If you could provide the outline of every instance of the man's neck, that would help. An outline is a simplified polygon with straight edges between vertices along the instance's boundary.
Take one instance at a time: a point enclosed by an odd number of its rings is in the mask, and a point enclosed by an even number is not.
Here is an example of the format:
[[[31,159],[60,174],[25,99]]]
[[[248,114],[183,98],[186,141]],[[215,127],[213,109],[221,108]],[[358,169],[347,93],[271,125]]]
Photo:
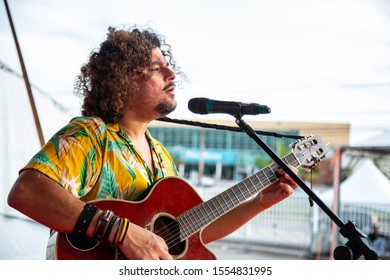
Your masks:
[[[141,121],[128,120],[124,120],[119,122],[121,126],[129,136],[132,142],[141,154],[152,173],[153,177],[155,172],[155,167],[153,163],[152,152],[147,138],[145,133],[148,126],[149,122]]]
[[[144,141],[145,137],[145,133],[148,126],[149,122],[140,121],[128,120],[121,120],[119,123],[132,140],[133,141],[138,143]]]

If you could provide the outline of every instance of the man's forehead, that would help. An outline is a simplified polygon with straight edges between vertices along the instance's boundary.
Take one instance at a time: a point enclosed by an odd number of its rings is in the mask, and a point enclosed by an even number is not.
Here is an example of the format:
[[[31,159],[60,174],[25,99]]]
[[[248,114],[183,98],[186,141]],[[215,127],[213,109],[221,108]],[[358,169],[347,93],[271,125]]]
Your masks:
[[[152,59],[152,64],[165,64],[167,61],[165,57],[162,53],[160,49],[159,48],[155,48],[152,50],[152,54],[151,61]]]

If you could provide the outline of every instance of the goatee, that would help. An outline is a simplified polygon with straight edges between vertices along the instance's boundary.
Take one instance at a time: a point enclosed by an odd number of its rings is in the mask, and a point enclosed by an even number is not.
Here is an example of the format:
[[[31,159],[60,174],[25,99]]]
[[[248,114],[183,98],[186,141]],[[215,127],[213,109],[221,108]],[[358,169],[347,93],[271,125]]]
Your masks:
[[[156,107],[156,111],[163,116],[167,115],[175,110],[177,106],[177,103],[174,99],[172,103],[167,102],[163,102],[159,103]]]

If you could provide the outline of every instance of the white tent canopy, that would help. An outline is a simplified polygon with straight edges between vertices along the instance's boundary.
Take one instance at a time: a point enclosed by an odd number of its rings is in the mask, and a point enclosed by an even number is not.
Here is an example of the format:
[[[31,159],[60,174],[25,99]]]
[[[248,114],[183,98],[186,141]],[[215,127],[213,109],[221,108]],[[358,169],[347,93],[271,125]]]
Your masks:
[[[45,259],[46,248],[49,237],[49,229],[31,220],[21,218],[13,216],[4,216],[0,213],[0,225],[1,223],[0,232],[0,260],[29,260],[38,259],[42,260]]]
[[[49,229],[29,219],[22,214],[8,206],[7,202],[7,198],[10,188],[17,178],[19,169],[25,165],[40,147],[31,109],[25,89],[24,81],[9,73],[0,70],[0,129],[4,132],[0,138],[0,153],[2,157],[0,161],[0,251],[0,260],[5,259],[44,259],[47,242],[49,235]],[[53,129],[47,126],[47,120],[54,119],[63,124],[70,118],[67,115],[58,110],[49,102],[38,94],[36,100],[40,107],[39,112],[45,121],[42,124],[47,132],[46,138],[53,133]]]
[[[386,131],[382,133],[369,138],[363,141],[356,144],[355,146],[360,147],[389,147],[390,145],[390,131]]]
[[[349,177],[340,184],[340,203],[360,204],[390,208],[390,181],[375,165],[370,159],[366,159],[360,163],[350,177]],[[331,203],[333,201],[334,193],[333,189],[325,192],[321,196],[322,200],[327,203]]]

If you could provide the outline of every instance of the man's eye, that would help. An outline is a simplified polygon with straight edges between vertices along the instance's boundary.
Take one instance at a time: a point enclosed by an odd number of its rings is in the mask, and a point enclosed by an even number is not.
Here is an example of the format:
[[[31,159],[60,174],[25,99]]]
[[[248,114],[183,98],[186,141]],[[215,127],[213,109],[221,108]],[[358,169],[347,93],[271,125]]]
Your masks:
[[[160,71],[160,67],[154,67],[149,70],[152,72],[159,72]]]

